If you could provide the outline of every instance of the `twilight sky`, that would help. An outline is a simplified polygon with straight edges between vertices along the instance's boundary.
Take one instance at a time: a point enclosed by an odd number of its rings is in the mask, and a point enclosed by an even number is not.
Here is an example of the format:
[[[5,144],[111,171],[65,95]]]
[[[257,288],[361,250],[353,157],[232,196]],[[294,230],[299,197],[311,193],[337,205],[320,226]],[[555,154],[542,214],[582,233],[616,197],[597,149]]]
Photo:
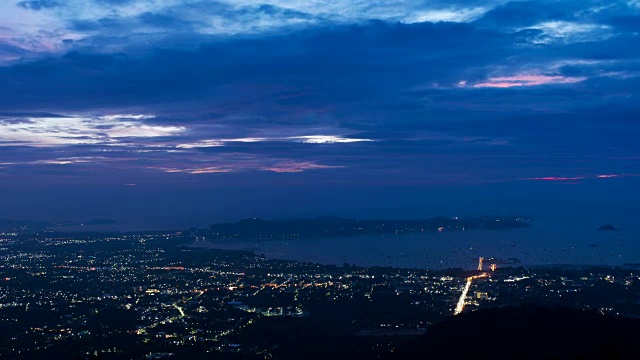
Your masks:
[[[555,211],[564,216],[572,209],[599,209],[591,214],[638,214],[640,159],[640,0],[608,1],[394,0],[260,0],[210,1],[165,0],[0,1],[0,217],[57,221],[109,216],[131,227],[169,227],[198,226],[250,216],[273,217],[332,215],[363,217],[412,217],[519,213],[533,216]]]

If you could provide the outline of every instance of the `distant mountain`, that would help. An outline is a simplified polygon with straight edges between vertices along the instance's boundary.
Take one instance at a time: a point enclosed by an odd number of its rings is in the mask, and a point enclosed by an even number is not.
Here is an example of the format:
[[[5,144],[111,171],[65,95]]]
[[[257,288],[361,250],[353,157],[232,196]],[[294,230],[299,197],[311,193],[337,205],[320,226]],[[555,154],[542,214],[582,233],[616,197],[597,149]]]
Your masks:
[[[608,231],[619,230],[614,227],[614,226],[610,224],[606,224],[599,227],[598,230],[604,231]]]
[[[99,219],[92,219],[84,223],[84,225],[110,225],[117,224],[117,221],[116,221],[112,219],[103,219],[97,218]]]
[[[33,221],[27,220],[19,221],[21,220],[4,219],[0,219],[0,232],[28,232],[41,231],[52,225],[50,223],[41,221]]]
[[[116,220],[96,218],[98,219],[92,219],[83,223],[75,222],[61,222],[53,224],[45,221],[22,220],[0,219],[0,232],[9,232],[28,233],[47,230],[55,230],[61,228],[84,226],[104,226],[117,224]]]
[[[269,239],[297,238],[383,234],[410,234],[430,232],[473,230],[483,229],[488,230],[498,230],[516,228],[521,228],[529,226],[530,217],[514,216],[493,216],[467,219],[439,217],[427,219],[411,220],[363,220],[334,217],[323,217],[312,219],[275,220],[271,221],[256,218],[244,219],[234,223],[225,223],[212,225],[207,230],[198,230],[199,235],[211,238],[236,238]]]
[[[516,307],[496,308],[476,311],[449,318],[443,322],[431,326],[425,334],[412,344],[401,348],[386,359],[424,359],[426,354],[435,359],[473,359],[477,360],[530,359],[640,359],[640,344],[637,340],[637,330],[640,326],[640,319],[623,318],[600,314],[595,311],[587,311],[565,308],[547,308],[529,305]]]
[[[110,219],[103,219],[99,218],[97,219],[93,219],[83,222],[60,222],[55,224],[55,226],[60,227],[67,227],[88,226],[95,226],[110,225],[117,224],[117,221]]]

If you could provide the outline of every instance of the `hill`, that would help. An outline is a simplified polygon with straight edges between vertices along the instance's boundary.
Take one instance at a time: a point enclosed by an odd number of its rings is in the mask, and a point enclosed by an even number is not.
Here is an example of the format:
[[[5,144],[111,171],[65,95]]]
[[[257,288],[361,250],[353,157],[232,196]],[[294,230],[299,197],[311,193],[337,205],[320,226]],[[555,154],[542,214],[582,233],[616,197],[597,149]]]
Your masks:
[[[637,330],[640,326],[640,320],[602,315],[594,311],[586,311],[564,308],[547,308],[528,305],[514,307],[487,309],[452,317],[441,323],[433,325],[426,333],[413,343],[388,357],[388,359],[423,359],[430,358],[463,359],[489,359],[493,360],[512,359],[590,359],[640,359],[640,345],[637,341]]]

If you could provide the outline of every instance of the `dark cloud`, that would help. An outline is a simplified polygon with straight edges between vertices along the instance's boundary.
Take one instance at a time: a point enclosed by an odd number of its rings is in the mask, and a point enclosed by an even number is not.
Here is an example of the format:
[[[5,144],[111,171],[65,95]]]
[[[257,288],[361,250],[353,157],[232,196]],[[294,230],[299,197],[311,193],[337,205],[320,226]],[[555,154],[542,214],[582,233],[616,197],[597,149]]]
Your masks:
[[[17,46],[10,44],[4,43],[0,43],[0,61],[15,62],[15,61],[26,57],[32,54],[27,50]]]
[[[211,22],[218,22],[229,29],[230,34],[241,30],[233,28],[239,24],[245,24],[241,31],[250,31],[253,26],[257,31],[262,23],[266,22],[275,24],[279,21],[312,20],[313,16],[302,12],[267,4],[247,6],[234,6],[228,3],[212,1],[194,2],[180,3],[155,11],[146,12],[130,17],[114,16],[95,19],[69,20],[70,30],[93,33],[98,32],[110,32],[111,36],[123,34],[130,38],[139,33],[146,34],[150,28],[170,30],[172,34],[188,32],[192,34],[211,28]],[[150,38],[159,37],[165,39],[167,34],[153,34]]]
[[[100,5],[108,4],[111,5],[120,6],[130,4],[138,1],[140,0],[92,0],[94,1]]]
[[[544,21],[573,20],[576,9],[574,5],[567,3],[560,7],[557,1],[546,1],[513,1],[497,7],[489,11],[481,18],[474,23],[480,25],[495,28],[502,28],[527,27]]]
[[[145,26],[149,26],[161,28],[173,28],[181,30],[185,30],[185,27],[191,27],[199,22],[181,19],[171,16],[167,14],[160,14],[149,12],[145,13],[141,14],[135,19],[141,23],[141,25]]]
[[[617,18],[624,14],[636,13],[638,9],[631,6],[631,2],[623,0],[610,1],[606,3],[596,0],[587,0],[578,2],[572,1],[540,0],[542,1],[511,1],[495,7],[474,22],[477,26],[489,27],[509,31],[514,29],[525,28],[542,23],[565,22],[574,22],[578,24],[607,24],[611,17]]]
[[[449,85],[467,75],[469,66],[487,66],[513,53],[514,36],[478,30],[465,24],[430,23],[407,25],[374,22],[366,25],[340,26],[322,30],[310,30],[288,35],[209,42],[193,50],[159,49],[146,56],[131,56],[123,54],[99,54],[82,51],[70,52],[58,59],[47,59],[0,69],[0,81],[15,88],[0,104],[0,108],[12,107],[53,106],[57,103],[66,108],[86,108],[93,106],[125,105],[163,103],[169,100],[178,101],[185,98],[219,96],[229,108],[242,98],[260,97],[285,92],[304,92],[303,96],[272,98],[282,108],[319,107],[328,96],[337,101],[342,98],[351,102],[363,92],[376,97],[385,97],[391,92],[436,81]],[[16,95],[25,90],[32,94],[28,99]],[[491,52],[479,54],[476,43]],[[234,92],[238,92],[235,100],[223,99]],[[61,96],[68,98],[63,105],[55,99]],[[386,86],[370,86],[372,82]]]
[[[17,3],[17,6],[30,10],[39,11],[44,9],[48,9],[58,7],[62,5],[59,1],[43,0],[38,0],[36,1],[21,1]]]

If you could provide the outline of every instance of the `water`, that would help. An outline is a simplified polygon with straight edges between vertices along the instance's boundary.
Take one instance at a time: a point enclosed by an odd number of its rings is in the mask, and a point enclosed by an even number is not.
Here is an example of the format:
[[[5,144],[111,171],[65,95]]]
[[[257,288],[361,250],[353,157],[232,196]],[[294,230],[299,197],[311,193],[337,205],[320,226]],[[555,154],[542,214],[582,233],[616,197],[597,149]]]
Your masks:
[[[622,265],[626,263],[640,263],[640,233],[630,224],[615,224],[623,229],[614,231],[596,231],[601,224],[594,225],[581,222],[553,221],[540,222],[536,221],[529,228],[498,231],[472,231],[407,235],[384,235],[330,238],[258,241],[220,240],[209,243],[210,247],[221,249],[248,250],[270,258],[339,265],[346,263],[362,266],[388,266],[406,268],[419,268],[438,269],[456,267],[471,269],[477,267],[477,257],[493,258],[497,260],[487,260],[486,264],[492,263],[530,266],[535,265],[567,264],[582,265]]]

